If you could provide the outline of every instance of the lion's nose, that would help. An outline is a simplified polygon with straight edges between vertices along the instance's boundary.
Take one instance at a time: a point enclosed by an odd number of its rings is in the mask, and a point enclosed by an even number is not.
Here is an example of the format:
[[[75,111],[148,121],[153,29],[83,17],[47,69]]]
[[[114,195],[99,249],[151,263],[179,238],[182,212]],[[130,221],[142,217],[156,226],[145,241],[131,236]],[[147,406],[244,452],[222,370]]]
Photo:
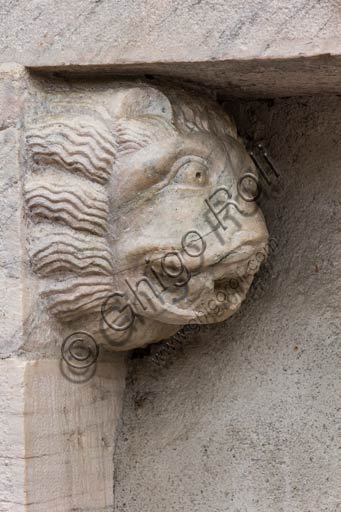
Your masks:
[[[265,260],[267,255],[268,233],[263,216],[259,210],[255,214],[249,217],[245,217],[239,214],[235,222],[226,222],[226,230],[217,225],[215,230],[212,230],[208,236],[201,242],[204,249],[201,261],[201,265],[206,268],[215,266],[219,264],[216,271],[223,273],[225,268],[242,261],[246,261],[253,258],[255,254],[262,253]],[[198,266],[197,258],[186,258],[186,262],[191,268],[188,270],[194,270]]]

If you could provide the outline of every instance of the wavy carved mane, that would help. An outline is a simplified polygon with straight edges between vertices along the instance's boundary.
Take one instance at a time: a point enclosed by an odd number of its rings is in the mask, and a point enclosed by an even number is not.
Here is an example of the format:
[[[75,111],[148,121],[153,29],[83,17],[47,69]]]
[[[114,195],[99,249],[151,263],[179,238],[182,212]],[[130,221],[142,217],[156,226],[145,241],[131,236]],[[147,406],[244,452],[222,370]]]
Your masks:
[[[99,310],[104,299],[113,292],[114,263],[107,236],[109,215],[108,182],[120,155],[138,151],[152,142],[164,139],[173,131],[186,132],[201,131],[212,132],[221,139],[230,136],[237,138],[235,127],[227,115],[218,114],[212,100],[194,99],[181,89],[175,91],[167,88],[164,98],[171,103],[172,119],[148,112],[129,113],[109,122],[110,116],[104,116],[95,109],[93,114],[71,114],[67,111],[41,117],[29,127],[26,133],[26,146],[28,158],[28,167],[25,179],[24,191],[30,243],[29,252],[32,270],[45,281],[41,294],[50,312],[63,321],[69,321]],[[139,91],[156,90],[148,86],[140,85],[134,87],[138,103]]]

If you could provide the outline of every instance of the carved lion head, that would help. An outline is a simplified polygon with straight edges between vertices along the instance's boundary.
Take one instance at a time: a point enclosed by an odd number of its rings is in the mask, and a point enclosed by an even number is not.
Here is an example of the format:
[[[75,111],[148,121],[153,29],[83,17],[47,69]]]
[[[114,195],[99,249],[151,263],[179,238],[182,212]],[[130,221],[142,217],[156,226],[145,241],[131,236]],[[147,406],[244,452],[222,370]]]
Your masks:
[[[116,350],[125,350],[166,338],[187,323],[211,323],[225,320],[239,308],[266,253],[268,235],[262,214],[255,201],[252,188],[257,179],[256,170],[229,117],[213,100],[195,91],[138,83],[126,83],[102,92],[96,99],[85,100],[81,94],[63,102],[49,104],[45,112],[32,119],[26,133],[28,168],[25,184],[25,198],[30,238],[30,259],[33,272],[41,278],[40,298],[49,313],[74,329],[79,327],[99,336]]]

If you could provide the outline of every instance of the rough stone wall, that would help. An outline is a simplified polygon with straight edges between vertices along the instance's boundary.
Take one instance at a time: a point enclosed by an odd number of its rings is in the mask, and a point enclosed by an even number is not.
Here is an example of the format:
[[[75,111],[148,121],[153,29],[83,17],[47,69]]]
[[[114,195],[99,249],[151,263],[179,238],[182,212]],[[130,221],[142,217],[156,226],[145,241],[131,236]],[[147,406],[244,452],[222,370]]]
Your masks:
[[[268,262],[256,281],[256,285],[240,312],[224,324],[202,329],[199,334],[191,333],[181,347],[163,346],[163,352],[132,360],[122,430],[116,451],[115,512],[338,512],[341,508],[338,448],[340,439],[340,361],[339,350],[341,326],[341,234],[340,230],[341,182],[341,98],[323,96],[231,104],[227,107],[234,112],[241,132],[263,142],[281,175],[277,180],[273,177],[268,197],[262,197],[263,209],[271,235],[276,241]]]

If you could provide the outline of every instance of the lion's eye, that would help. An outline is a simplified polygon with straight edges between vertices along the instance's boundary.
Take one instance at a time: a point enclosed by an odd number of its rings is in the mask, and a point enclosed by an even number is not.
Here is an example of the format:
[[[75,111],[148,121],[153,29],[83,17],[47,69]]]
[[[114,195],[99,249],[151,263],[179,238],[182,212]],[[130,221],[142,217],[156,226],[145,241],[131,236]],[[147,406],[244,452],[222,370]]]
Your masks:
[[[186,157],[177,162],[175,171],[174,182],[182,185],[186,185],[194,187],[200,187],[205,186],[208,182],[208,169],[206,164],[204,160],[198,157]]]

